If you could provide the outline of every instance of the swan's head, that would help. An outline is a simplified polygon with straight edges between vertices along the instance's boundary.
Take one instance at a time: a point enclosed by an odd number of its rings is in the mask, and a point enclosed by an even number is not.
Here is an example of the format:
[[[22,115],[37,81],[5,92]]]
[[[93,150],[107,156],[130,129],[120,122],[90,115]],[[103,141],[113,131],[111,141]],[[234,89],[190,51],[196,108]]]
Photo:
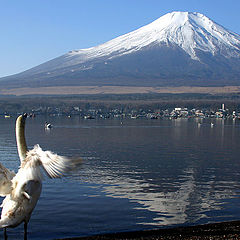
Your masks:
[[[21,136],[21,138],[24,137],[25,124],[27,116],[27,114],[26,113],[21,115],[17,118],[16,123],[16,132],[17,136]]]
[[[25,114],[20,115],[17,119],[16,123],[18,127],[23,128],[24,128],[26,119],[27,117],[27,113],[23,113]]]
[[[24,120],[27,118],[28,114],[26,113],[25,113],[21,116],[25,119]]]

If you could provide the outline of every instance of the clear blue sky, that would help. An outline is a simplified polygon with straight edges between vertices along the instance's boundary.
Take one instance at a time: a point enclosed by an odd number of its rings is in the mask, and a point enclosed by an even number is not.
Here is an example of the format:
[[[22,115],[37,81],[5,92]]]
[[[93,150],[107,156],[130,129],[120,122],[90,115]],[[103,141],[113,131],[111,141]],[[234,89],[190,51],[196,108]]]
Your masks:
[[[150,23],[168,12],[179,11],[199,12],[204,14],[219,24],[236,33],[240,34],[240,0],[0,0],[0,77],[17,73],[35,66],[66,53],[71,50],[91,47],[100,44]]]

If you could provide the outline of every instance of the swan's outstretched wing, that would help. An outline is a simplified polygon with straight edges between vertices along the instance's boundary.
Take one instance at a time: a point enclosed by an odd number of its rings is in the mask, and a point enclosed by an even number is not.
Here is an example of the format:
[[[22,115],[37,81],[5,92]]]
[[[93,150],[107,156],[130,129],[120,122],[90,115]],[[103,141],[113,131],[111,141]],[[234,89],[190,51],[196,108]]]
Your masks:
[[[70,169],[72,163],[70,159],[66,157],[58,155],[50,151],[43,151],[39,145],[35,145],[33,149],[28,152],[25,160],[22,162],[21,167],[26,168],[30,168],[38,166],[42,166],[50,178],[55,178],[60,177],[64,174],[63,173]]]
[[[11,181],[15,175],[15,173],[6,168],[0,163],[0,196],[2,196],[2,197],[7,195],[8,194],[12,191],[12,183]]]

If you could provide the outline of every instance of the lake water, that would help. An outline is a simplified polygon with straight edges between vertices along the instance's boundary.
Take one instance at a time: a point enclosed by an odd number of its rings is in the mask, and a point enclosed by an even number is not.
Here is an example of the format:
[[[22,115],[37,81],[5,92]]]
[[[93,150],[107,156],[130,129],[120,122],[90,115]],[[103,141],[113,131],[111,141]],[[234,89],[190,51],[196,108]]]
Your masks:
[[[120,120],[84,120],[77,117],[70,118],[64,117],[46,118],[38,116],[34,119],[27,118],[26,129],[26,137],[29,148],[38,143],[45,150],[51,150],[59,154],[69,156],[81,156],[83,160],[82,164],[64,178],[51,180],[46,177],[43,186],[43,191],[29,224],[29,239],[51,239],[91,235],[95,234],[189,225],[203,224],[207,223],[240,219],[240,121],[217,119],[136,120],[123,120],[122,125]],[[1,117],[0,122],[0,160],[3,165],[17,171],[19,164],[15,140],[15,118],[5,119]],[[8,230],[9,239],[23,239],[23,224],[16,228]],[[55,127],[49,131],[44,131],[45,120],[51,122]],[[209,125],[213,122],[214,126]]]

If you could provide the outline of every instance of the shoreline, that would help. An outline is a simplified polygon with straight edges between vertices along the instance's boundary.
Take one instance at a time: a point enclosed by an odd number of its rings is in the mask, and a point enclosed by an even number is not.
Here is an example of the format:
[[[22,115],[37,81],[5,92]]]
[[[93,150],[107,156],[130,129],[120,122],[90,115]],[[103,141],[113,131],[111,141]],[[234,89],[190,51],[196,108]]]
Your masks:
[[[201,225],[169,228],[138,231],[129,232],[113,233],[81,237],[77,237],[57,239],[58,240],[108,240],[112,239],[121,240],[125,240],[129,239],[134,240],[166,240],[173,240],[171,239],[178,240],[204,240],[208,239],[215,240],[220,240],[224,239],[231,240],[235,240],[240,239],[240,221],[232,221],[228,222],[213,223]]]

